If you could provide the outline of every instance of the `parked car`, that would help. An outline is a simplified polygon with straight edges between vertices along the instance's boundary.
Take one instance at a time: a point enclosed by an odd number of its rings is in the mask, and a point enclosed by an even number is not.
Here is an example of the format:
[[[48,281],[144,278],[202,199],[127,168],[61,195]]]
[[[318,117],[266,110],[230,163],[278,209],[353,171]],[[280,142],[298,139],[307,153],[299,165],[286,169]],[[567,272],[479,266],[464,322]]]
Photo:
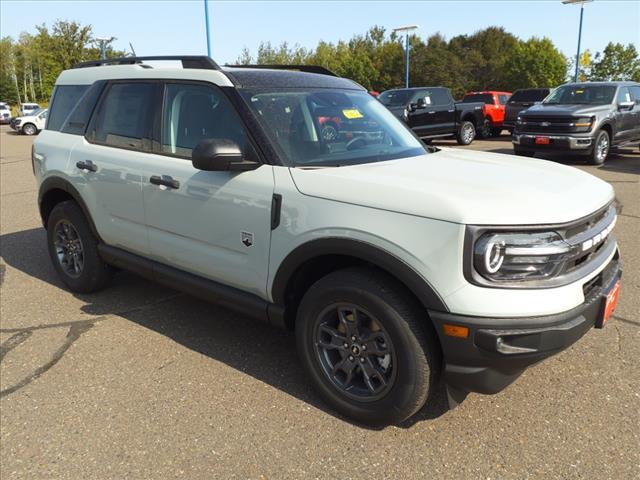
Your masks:
[[[10,127],[17,132],[27,135],[35,135],[41,131],[45,127],[48,111],[47,109],[37,109],[27,116],[16,117],[10,120]]]
[[[509,98],[505,108],[505,116],[503,126],[512,133],[518,116],[521,112],[541,101],[548,96],[551,91],[549,88],[530,88],[516,90],[510,98]]]
[[[300,360],[317,392],[336,410],[364,424],[379,425],[401,422],[432,401],[438,378],[444,378],[452,407],[470,392],[496,393],[511,383],[527,368],[573,344],[595,326],[602,328],[616,305],[621,272],[614,228],[617,213],[612,186],[574,167],[470,150],[429,149],[379,102],[353,81],[312,70],[220,67],[208,57],[183,57],[183,67],[150,68],[143,62],[160,57],[126,58],[82,63],[58,76],[47,126],[33,144],[32,160],[50,260],[62,281],[72,291],[87,294],[107,287],[116,267],[134,271],[144,277],[295,332]],[[317,120],[327,108],[340,109],[345,116],[375,124],[382,135],[354,132],[354,138],[326,141]],[[430,92],[431,105],[440,104]]]
[[[518,116],[513,136],[514,151],[517,155],[532,156],[537,152],[563,152],[587,156],[590,163],[598,165],[604,163],[611,148],[636,145],[640,144],[640,83],[630,82],[589,82],[567,84],[557,88],[542,103],[532,106]]]
[[[482,102],[484,118],[481,128],[478,129],[478,135],[482,138],[488,138],[492,136],[499,136],[503,128],[503,124],[505,113],[505,106],[512,92],[492,91],[483,91],[481,92],[471,92],[464,95],[462,102],[466,103]]]
[[[7,124],[10,122],[11,116],[11,112],[9,107],[6,103],[2,102],[0,102],[0,124]]]
[[[17,111],[17,115],[18,117],[23,116],[27,116],[31,115],[37,110],[41,108],[38,103],[21,103]]]
[[[418,87],[416,88],[387,90],[380,95],[379,100],[397,117],[401,119],[421,138],[427,140],[440,137],[455,137],[460,145],[468,145],[473,141],[476,135],[476,129],[482,125],[484,120],[483,103],[479,102],[471,103],[455,103],[449,89],[442,87]]]

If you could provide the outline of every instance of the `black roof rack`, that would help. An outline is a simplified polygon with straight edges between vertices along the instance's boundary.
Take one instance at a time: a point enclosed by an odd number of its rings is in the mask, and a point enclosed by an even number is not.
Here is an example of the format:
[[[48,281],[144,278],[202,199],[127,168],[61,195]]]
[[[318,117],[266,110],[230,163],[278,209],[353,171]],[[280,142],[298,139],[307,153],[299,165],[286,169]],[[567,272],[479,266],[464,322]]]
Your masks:
[[[204,56],[191,56],[177,55],[175,56],[152,56],[132,57],[110,58],[105,59],[88,61],[79,63],[72,66],[74,69],[100,66],[117,65],[124,65],[139,64],[145,61],[181,61],[184,69],[203,69],[220,70],[220,68],[210,57]]]
[[[324,67],[316,65],[297,65],[275,64],[244,65],[228,65],[227,63],[226,67],[237,68],[265,69],[288,70],[296,70],[301,72],[321,74],[336,77],[340,77],[336,73]]]

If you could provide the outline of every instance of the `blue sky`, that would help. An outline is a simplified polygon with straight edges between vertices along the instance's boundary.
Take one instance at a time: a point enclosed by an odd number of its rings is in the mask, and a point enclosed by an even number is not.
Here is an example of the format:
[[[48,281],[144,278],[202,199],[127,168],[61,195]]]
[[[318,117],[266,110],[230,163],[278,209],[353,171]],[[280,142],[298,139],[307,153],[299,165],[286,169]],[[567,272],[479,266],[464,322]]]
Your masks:
[[[419,24],[418,34],[424,37],[439,31],[448,38],[460,34],[467,34],[491,25],[500,25],[521,38],[547,35],[568,56],[575,55],[579,14],[579,6],[561,4],[561,0],[463,1],[295,1],[209,1],[213,58],[220,63],[234,62],[245,45],[255,54],[260,41],[271,41],[275,46],[283,41],[307,47],[314,47],[319,40],[332,41],[349,38],[355,33],[364,33],[371,25],[379,25],[388,29],[410,23]],[[0,0],[0,35],[16,37],[23,31],[34,32],[36,24],[46,23],[49,27],[57,19],[75,20],[83,24],[92,24],[95,36],[117,36],[115,47],[128,50],[131,41],[138,55],[179,54],[206,54],[203,0],[93,0],[58,1]],[[602,49],[610,41],[635,44],[640,47],[640,1],[596,0],[586,5],[583,30],[583,47],[595,52]]]

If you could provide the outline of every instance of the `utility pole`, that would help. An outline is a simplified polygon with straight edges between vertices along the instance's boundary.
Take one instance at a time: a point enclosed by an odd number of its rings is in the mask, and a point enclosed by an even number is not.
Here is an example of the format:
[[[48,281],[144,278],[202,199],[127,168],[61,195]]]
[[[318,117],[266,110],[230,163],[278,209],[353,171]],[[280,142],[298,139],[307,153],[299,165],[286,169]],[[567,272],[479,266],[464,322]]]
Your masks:
[[[398,33],[405,32],[405,48],[406,52],[405,57],[405,88],[409,88],[409,69],[410,57],[409,36],[409,32],[419,28],[418,25],[408,25],[393,29],[392,31]]]

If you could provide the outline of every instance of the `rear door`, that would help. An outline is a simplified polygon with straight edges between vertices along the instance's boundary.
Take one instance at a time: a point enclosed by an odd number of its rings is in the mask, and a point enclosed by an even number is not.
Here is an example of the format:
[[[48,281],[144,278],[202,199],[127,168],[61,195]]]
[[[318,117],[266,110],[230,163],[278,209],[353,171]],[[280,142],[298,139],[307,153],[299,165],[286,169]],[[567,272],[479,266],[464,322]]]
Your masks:
[[[166,82],[159,143],[154,146],[154,154],[145,158],[143,169],[142,187],[151,256],[161,263],[262,296],[266,293],[271,226],[271,210],[274,188],[273,166],[263,165],[256,170],[243,172],[219,171],[202,171],[193,167],[191,159],[192,149],[203,139],[215,138],[232,140],[240,146],[246,158],[259,160],[241,119],[221,89],[211,84]],[[151,177],[160,177],[171,182],[172,186],[152,184]]]
[[[631,140],[636,141],[640,141],[640,86],[630,86],[631,93],[635,104],[633,111],[633,120],[632,131],[630,135]]]
[[[443,88],[435,88],[430,92],[430,96],[436,119],[434,133],[439,134],[447,134],[455,132],[456,128],[456,117],[454,101],[449,91]]]
[[[633,102],[633,98],[630,88],[626,86],[621,86],[618,90],[616,100],[614,117],[616,121],[616,132],[613,141],[616,143],[624,143],[632,139],[636,122],[636,118],[638,111],[635,102],[631,109],[621,109],[618,105],[622,103]]]
[[[74,182],[88,206],[100,235],[106,243],[135,253],[147,255],[149,250],[142,198],[142,187],[141,166],[151,151],[152,134],[157,105],[161,104],[161,84],[157,82],[139,81],[117,81],[107,85],[87,130],[84,140],[71,152],[70,165],[75,175]]]

